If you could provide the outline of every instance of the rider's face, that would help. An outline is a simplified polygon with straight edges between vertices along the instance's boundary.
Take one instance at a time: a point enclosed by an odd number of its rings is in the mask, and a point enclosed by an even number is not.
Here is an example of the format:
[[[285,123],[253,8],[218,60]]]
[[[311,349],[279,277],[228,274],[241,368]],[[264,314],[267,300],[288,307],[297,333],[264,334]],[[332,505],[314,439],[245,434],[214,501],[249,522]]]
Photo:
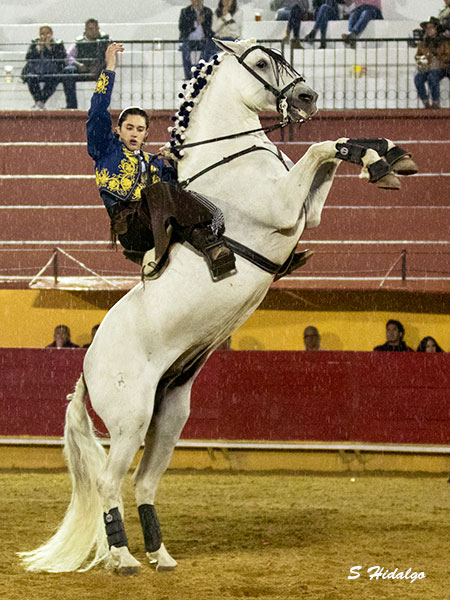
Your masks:
[[[127,148],[132,151],[139,150],[143,144],[147,136],[148,131],[146,126],[146,122],[144,117],[140,115],[130,114],[117,130],[118,135],[121,142],[124,143]]]

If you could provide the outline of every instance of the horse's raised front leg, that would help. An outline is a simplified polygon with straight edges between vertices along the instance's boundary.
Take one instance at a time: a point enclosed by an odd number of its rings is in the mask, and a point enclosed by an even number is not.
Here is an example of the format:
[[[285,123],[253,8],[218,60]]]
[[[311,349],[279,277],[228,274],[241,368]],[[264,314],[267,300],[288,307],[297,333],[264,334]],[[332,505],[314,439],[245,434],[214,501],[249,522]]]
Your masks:
[[[142,527],[147,555],[151,564],[155,565],[158,571],[172,570],[177,567],[177,562],[169,555],[162,541],[162,535],[154,504],[157,489],[161,478],[168,467],[176,444],[179,439],[190,412],[190,397],[193,378],[189,382],[166,393],[154,415],[145,440],[144,452],[135,474],[136,499]]]

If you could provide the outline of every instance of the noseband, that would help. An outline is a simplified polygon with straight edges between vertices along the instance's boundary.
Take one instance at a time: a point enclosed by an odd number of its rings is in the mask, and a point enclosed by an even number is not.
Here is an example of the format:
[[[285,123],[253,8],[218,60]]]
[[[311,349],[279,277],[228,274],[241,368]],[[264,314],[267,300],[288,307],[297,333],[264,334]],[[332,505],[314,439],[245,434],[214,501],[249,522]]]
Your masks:
[[[305,82],[304,77],[299,74],[284,58],[281,54],[271,49],[260,45],[249,47],[241,56],[235,56],[239,63],[269,91],[275,96],[277,111],[282,115],[284,123],[288,120],[287,109],[288,107],[286,95],[289,90],[299,83]],[[250,53],[258,49],[262,50],[266,54],[270,56],[276,66],[275,73],[277,77],[277,84],[280,76],[280,70],[290,75],[293,79],[290,83],[280,90],[273,86],[257,73],[249,65],[245,63],[245,60]]]

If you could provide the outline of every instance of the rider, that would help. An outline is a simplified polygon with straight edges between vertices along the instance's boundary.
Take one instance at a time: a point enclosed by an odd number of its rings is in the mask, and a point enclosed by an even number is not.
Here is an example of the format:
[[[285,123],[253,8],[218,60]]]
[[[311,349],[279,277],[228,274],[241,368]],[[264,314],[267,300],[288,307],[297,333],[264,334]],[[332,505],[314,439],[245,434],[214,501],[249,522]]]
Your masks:
[[[177,181],[177,170],[159,155],[153,155],[141,150],[148,135],[149,117],[143,109],[135,106],[127,108],[120,114],[117,126],[113,135],[111,117],[108,109],[114,84],[117,53],[124,51],[123,44],[111,43],[105,53],[106,65],[97,82],[88,114],[87,126],[88,153],[95,162],[96,182],[101,196],[111,220],[111,230],[114,241],[117,237],[125,249],[124,253],[126,257],[143,266],[144,276],[153,270],[153,276],[158,269],[154,262],[154,252],[144,257],[145,253],[153,248],[155,243],[147,204],[141,197],[142,191],[159,182],[169,182],[175,188]],[[181,236],[205,256],[214,276],[220,276],[230,271],[230,262],[234,263],[234,257],[220,238],[220,232],[214,232],[212,228],[202,223],[195,227],[185,228],[180,231]],[[197,201],[186,192],[184,198],[187,203]],[[212,214],[202,205],[201,210],[205,213],[213,219]]]

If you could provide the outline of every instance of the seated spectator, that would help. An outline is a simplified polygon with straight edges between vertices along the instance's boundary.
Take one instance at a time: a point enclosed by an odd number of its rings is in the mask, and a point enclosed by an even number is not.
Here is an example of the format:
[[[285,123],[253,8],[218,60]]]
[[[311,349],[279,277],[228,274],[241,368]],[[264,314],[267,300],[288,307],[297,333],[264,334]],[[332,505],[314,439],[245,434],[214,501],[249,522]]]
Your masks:
[[[313,5],[315,12],[315,24],[311,31],[305,36],[305,40],[312,43],[315,39],[317,31],[320,30],[321,36],[320,48],[326,48],[326,38],[328,23],[331,20],[339,20],[339,9],[338,5],[344,3],[344,0],[313,0]]]
[[[33,40],[30,45],[26,54],[26,63],[22,71],[21,76],[23,82],[27,84],[34,101],[34,109],[45,110],[45,104],[55,91],[59,83],[63,83],[66,100],[67,108],[70,108],[70,90],[67,86],[67,82],[62,74],[66,65],[66,51],[63,42],[54,38],[52,29],[49,25],[44,25],[39,28],[39,37]]]
[[[270,6],[272,10],[277,10],[276,21],[288,21],[286,30],[284,36],[284,41],[289,41],[291,33],[293,34],[293,44],[295,47],[302,48],[299,38],[301,22],[309,19],[310,15],[309,10],[309,0],[273,0]]]
[[[403,339],[405,334],[405,329],[401,322],[397,320],[391,319],[386,322],[386,342],[382,345],[376,346],[373,351],[413,351],[413,349],[407,346]]]
[[[106,49],[109,44],[109,35],[103,32],[99,28],[99,24],[96,19],[90,18],[85,23],[85,30],[83,34],[78,37],[67,53],[68,65],[65,70],[68,82],[70,93],[70,108],[78,108],[76,92],[76,82],[83,81],[96,81],[105,64],[105,55]]]
[[[417,71],[414,78],[414,83],[419,97],[423,103],[425,108],[439,108],[440,104],[440,80],[445,77],[448,71],[448,65],[450,58],[450,40],[441,36],[442,30],[440,23],[437,18],[431,17],[430,21],[421,23],[421,27],[425,33],[423,39],[419,41],[415,58],[417,66]],[[429,91],[425,88],[427,83]]]
[[[317,328],[313,326],[309,326],[304,329],[303,336],[305,351],[320,351],[320,342],[321,340],[319,332]]]
[[[378,20],[383,19],[381,8],[381,0],[345,0],[345,2],[349,7],[353,2],[354,6],[349,14],[348,29],[348,34],[342,34],[345,44],[349,45],[352,49],[356,47],[356,39],[365,29],[368,23],[372,20]]]
[[[450,37],[450,0],[445,0],[445,6],[439,13],[437,17],[441,25],[443,32],[444,37]]]
[[[89,348],[93,341],[96,333],[100,325],[98,324],[97,324],[93,326],[91,330],[91,341],[88,343],[83,345],[82,348]]]
[[[443,350],[437,342],[432,336],[425,336],[420,342],[417,349],[417,352],[425,352],[429,353],[444,352]]]
[[[213,13],[212,28],[214,37],[223,40],[229,40],[233,41],[242,38],[243,17],[243,12],[237,7],[237,0],[219,0],[218,7]]]
[[[208,61],[215,52],[215,46],[211,39],[212,37],[212,19],[213,15],[211,10],[203,5],[203,0],[191,0],[191,5],[181,10],[179,20],[180,46],[182,56],[185,79],[191,79],[192,75],[192,64],[191,53],[195,51],[199,53],[199,60],[203,60]]]
[[[73,343],[70,339],[71,335],[69,327],[65,325],[58,325],[54,330],[54,341],[50,344],[45,347],[48,348],[79,348],[79,346]]]

